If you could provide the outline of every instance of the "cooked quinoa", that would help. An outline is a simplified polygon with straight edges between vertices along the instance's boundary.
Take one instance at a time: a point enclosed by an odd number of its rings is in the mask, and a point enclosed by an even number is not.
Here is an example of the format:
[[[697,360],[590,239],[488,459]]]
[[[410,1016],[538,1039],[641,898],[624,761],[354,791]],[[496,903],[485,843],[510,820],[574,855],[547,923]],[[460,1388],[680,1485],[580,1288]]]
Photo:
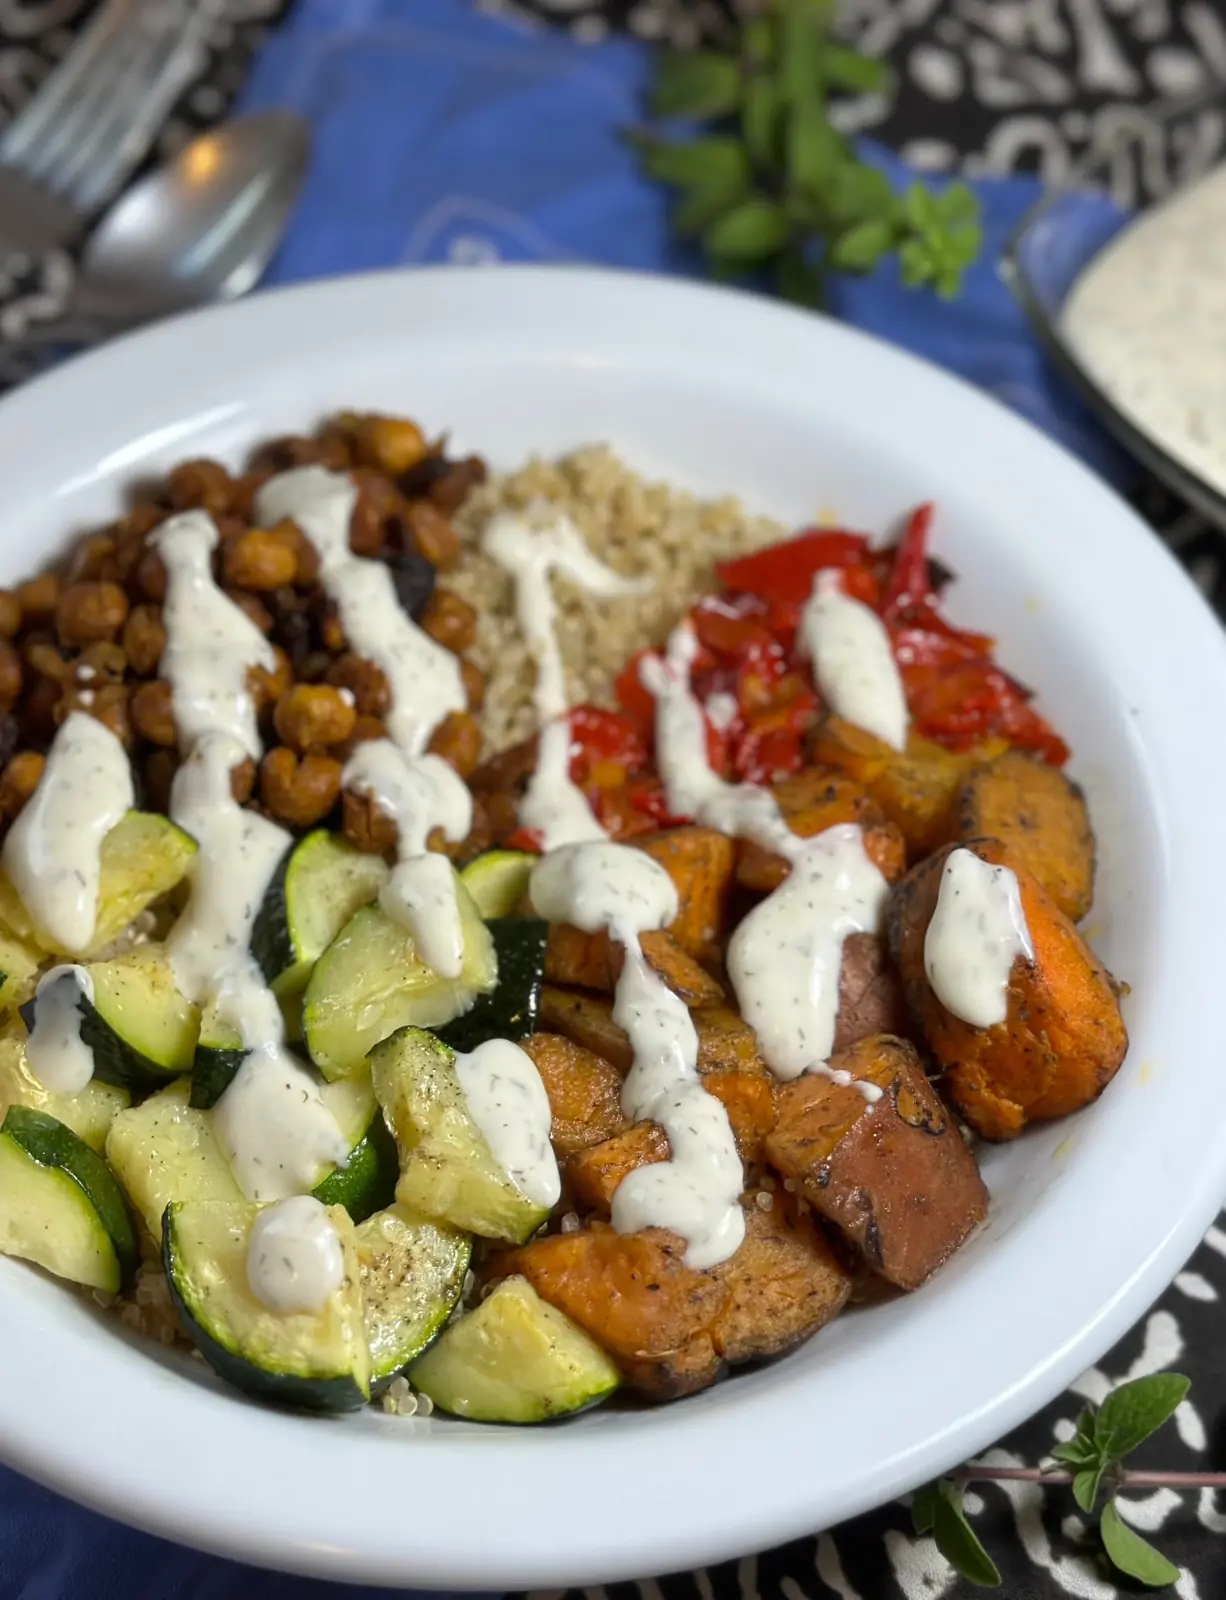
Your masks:
[[[790,531],[770,518],[752,515],[734,498],[705,501],[674,487],[641,479],[604,445],[585,447],[555,462],[534,458],[513,474],[492,477],[469,497],[455,521],[463,546],[463,562],[446,577],[446,586],[470,602],[478,612],[477,633],[468,655],[488,675],[482,719],[487,751],[495,752],[531,734],[537,723],[531,700],[535,674],[514,615],[511,579],[480,550],[480,537],[491,515],[506,508],[546,516],[554,509],[568,513],[594,553],[623,575],[651,577],[654,586],[647,595],[613,601],[590,598],[563,577],[553,579],[559,615],[558,631],[571,703],[613,704],[612,682],[638,648],[661,643],[698,595],[712,588],[714,562],[784,539]]]

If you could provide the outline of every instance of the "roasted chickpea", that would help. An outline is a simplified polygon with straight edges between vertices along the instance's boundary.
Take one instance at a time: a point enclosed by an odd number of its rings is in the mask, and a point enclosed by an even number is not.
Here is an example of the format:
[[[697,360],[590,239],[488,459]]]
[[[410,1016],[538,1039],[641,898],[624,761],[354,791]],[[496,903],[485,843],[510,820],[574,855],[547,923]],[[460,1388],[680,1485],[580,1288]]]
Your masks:
[[[107,682],[123,682],[127,668],[127,657],[121,646],[113,641],[96,641],[81,652],[71,666],[73,680],[87,686],[98,686]]]
[[[61,591],[61,580],[57,574],[49,572],[21,584],[16,591],[21,608],[23,624],[27,627],[37,627],[48,622],[54,615]]]
[[[159,605],[163,603],[166,597],[167,579],[165,567],[158,551],[150,548],[145,548],[135,565],[134,576],[137,589],[142,597]]]
[[[27,738],[33,742],[51,741],[56,729],[56,710],[63,693],[63,684],[53,679],[42,676],[35,676],[27,681],[27,687],[21,699],[19,715]]]
[[[56,609],[56,626],[61,642],[70,647],[80,647],[95,641],[112,639],[121,631],[128,616],[129,604],[124,590],[117,583],[100,581],[86,581],[71,584],[61,592]]]
[[[0,636],[11,640],[18,632],[21,625],[21,604],[17,592],[9,589],[0,589]]]
[[[395,821],[387,816],[369,796],[346,790],[343,796],[342,833],[346,840],[357,849],[366,853],[383,854],[394,847],[398,838],[398,829]]]
[[[63,691],[53,717],[57,724],[61,723],[74,711],[83,711],[109,728],[126,748],[131,748],[133,737],[128,703],[129,691],[124,684],[109,683],[97,688],[71,686]]]
[[[320,463],[321,448],[319,440],[303,435],[287,435],[271,441],[261,447],[250,460],[248,473],[265,473],[270,476],[296,467]]]
[[[311,588],[318,582],[320,566],[319,555],[314,545],[292,520],[284,519],[274,529],[294,545],[296,557],[295,585],[300,588]]]
[[[356,719],[354,727],[342,752],[346,759],[359,744],[388,737],[386,725],[380,718],[367,715],[359,715]]]
[[[75,665],[65,657],[64,653],[48,634],[41,632],[28,636],[22,648],[25,662],[32,673],[40,675],[61,684],[71,681],[75,674]]]
[[[138,733],[149,742],[165,747],[174,747],[178,741],[173,712],[171,685],[164,680],[154,680],[140,685],[132,696],[130,711],[132,721]]]
[[[334,654],[344,651],[346,646],[345,634],[335,607],[329,605],[325,610],[320,621],[320,636],[323,647]]]
[[[297,555],[293,542],[274,530],[250,529],[224,544],[222,550],[222,569],[224,581],[229,587],[267,592],[292,584],[297,568]]]
[[[121,576],[117,557],[115,540],[107,534],[100,534],[85,540],[74,548],[66,565],[65,579],[70,585],[87,580],[116,582]]]
[[[0,710],[7,711],[15,704],[21,693],[23,682],[23,673],[21,657],[14,645],[9,640],[2,640],[0,644]]]
[[[448,464],[445,470],[434,477],[428,488],[428,497],[431,503],[446,516],[454,515],[474,488],[485,481],[487,470],[485,462],[479,456],[471,456]]]
[[[297,684],[278,700],[273,719],[276,732],[283,742],[300,752],[340,744],[350,737],[356,721],[356,713],[352,700],[345,697],[345,692],[330,685]]]
[[[478,612],[470,603],[451,591],[435,588],[420,617],[419,624],[430,637],[453,653],[460,654],[472,644],[476,634]]]
[[[467,778],[476,768],[480,762],[482,739],[480,724],[469,711],[450,713],[433,735],[428,747],[429,751],[447,762],[463,778]]]
[[[228,588],[224,592],[231,601],[242,610],[252,623],[264,634],[270,633],[274,625],[274,618],[268,607],[260,597],[248,591]]]
[[[13,756],[0,776],[0,814],[11,820],[18,814],[28,799],[32,796],[41,780],[45,766],[45,756],[31,750],[24,750]]]
[[[342,766],[338,760],[317,754],[307,754],[300,759],[293,751],[281,745],[266,753],[260,766],[260,795],[263,804],[273,818],[296,828],[308,828],[318,823],[332,810],[340,793]]]
[[[234,482],[225,467],[212,459],[196,459],[181,463],[171,471],[168,481],[168,492],[175,509],[201,508],[215,516],[232,510]]]
[[[350,525],[350,546],[354,553],[369,557],[379,556],[384,546],[389,522],[393,519],[403,519],[407,514],[406,503],[395,484],[378,469],[371,467],[358,467],[349,474],[358,491]]]
[[[359,460],[394,476],[407,472],[426,456],[429,446],[420,428],[412,420],[377,414],[363,414],[354,419],[353,442]]]
[[[142,775],[143,783],[142,803],[146,808],[165,813],[169,810],[171,785],[179,764],[177,752],[170,749],[159,748],[151,752],[144,758]]]
[[[274,473],[266,471],[249,471],[234,479],[231,486],[231,513],[249,524],[255,521],[254,506],[256,497],[261,489],[272,477]]]
[[[454,570],[461,558],[460,540],[448,518],[431,503],[422,500],[409,506],[406,517],[410,541],[413,548],[442,572]]]
[[[261,666],[255,666],[248,669],[246,680],[248,690],[255,702],[257,710],[262,712],[276,703],[292,684],[292,670],[288,656],[279,646],[273,646],[274,665],[271,671]]]
[[[147,677],[156,672],[167,641],[167,634],[159,609],[154,605],[142,604],[132,609],[124,626],[122,637],[122,647],[128,663],[137,676]]]
[[[427,841],[427,849],[443,854],[458,864],[463,864],[490,848],[493,843],[493,834],[487,809],[479,798],[474,797],[472,823],[469,832],[463,840],[454,843],[447,839],[441,828],[432,829]]]
[[[166,518],[167,512],[163,506],[148,503],[139,505],[112,525],[110,533],[114,543],[118,575],[125,584],[134,577],[135,570],[144,551],[148,534]]]
[[[391,690],[386,676],[377,664],[347,652],[334,661],[327,674],[327,681],[335,687],[347,690],[352,694],[354,705],[359,717],[380,718],[386,714],[391,704]]]
[[[460,664],[461,679],[465,690],[468,709],[474,712],[480,710],[484,702],[487,678],[483,670],[468,658],[462,658]]]
[[[256,764],[252,758],[248,757],[230,769],[230,784],[232,797],[236,804],[243,805],[250,799],[254,789],[256,776]]]

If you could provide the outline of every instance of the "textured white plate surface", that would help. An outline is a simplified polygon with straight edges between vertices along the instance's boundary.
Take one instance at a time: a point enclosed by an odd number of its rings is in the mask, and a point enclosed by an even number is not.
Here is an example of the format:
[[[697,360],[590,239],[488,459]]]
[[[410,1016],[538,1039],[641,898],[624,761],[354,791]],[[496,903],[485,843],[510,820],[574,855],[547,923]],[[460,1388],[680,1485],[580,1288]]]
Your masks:
[[[236,459],[254,442],[343,406],[408,412],[500,465],[607,439],[635,466],[707,493],[730,492],[792,523],[831,507],[852,525],[885,533],[919,499],[938,501],[935,550],[959,572],[951,614],[999,635],[1004,663],[1033,685],[1074,748],[1100,839],[1100,892],[1091,923],[1098,950],[1134,990],[1125,1007],[1133,1046],[1119,1077],[1092,1110],[985,1155],[993,1214],[975,1240],[925,1290],[899,1303],[845,1315],[787,1360],[675,1405],[642,1412],[598,1411],[558,1426],[522,1431],[364,1414],[334,1421],[275,1414],[227,1393],[199,1366],[128,1339],[117,1323],[19,1263],[0,1263],[0,1456],[21,1470],[114,1516],[192,1544],[303,1572],[388,1583],[501,1589],[649,1575],[748,1552],[825,1526],[901,1493],[992,1442],[1055,1394],[1139,1316],[1188,1256],[1226,1190],[1226,1128],[1217,1037],[1226,859],[1205,820],[1226,788],[1226,644],[1194,588],[1141,522],[1082,467],[1009,413],[933,369],[827,321],[746,296],[669,282],[570,269],[409,272],[313,285],[173,322],[73,363],[0,404],[0,583],[23,577],[72,532],[115,511],[124,485],[194,454]]]

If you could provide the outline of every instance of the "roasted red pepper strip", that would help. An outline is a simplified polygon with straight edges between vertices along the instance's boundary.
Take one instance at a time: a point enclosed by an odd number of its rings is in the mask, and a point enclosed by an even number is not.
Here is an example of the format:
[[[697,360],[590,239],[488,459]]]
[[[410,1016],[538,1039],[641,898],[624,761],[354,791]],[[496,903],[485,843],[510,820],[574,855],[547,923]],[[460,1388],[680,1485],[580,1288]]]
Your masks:
[[[927,552],[927,539],[936,509],[931,502],[922,505],[913,512],[897,548],[882,602],[882,613],[887,622],[922,609],[935,609],[936,597],[930,585]]]
[[[636,652],[615,680],[614,693],[618,703],[645,745],[650,746],[654,724],[654,698],[644,686],[640,677],[640,664],[646,656],[658,656],[658,651],[644,649]]]
[[[864,561],[869,542],[864,536],[840,530],[811,529],[781,543],[738,559],[717,563],[715,572],[725,589],[741,590],[771,601],[801,603],[809,596],[815,574],[824,567],[855,567]]]
[[[647,748],[634,723],[625,714],[585,705],[573,709],[569,715],[571,738],[570,776],[573,782],[583,785],[592,780],[598,767],[620,768],[627,776],[640,770],[647,763]],[[600,787],[610,787],[607,772],[598,783]]]
[[[505,848],[538,854],[542,853],[543,845],[543,839],[538,830],[522,827],[513,831],[505,840]]]

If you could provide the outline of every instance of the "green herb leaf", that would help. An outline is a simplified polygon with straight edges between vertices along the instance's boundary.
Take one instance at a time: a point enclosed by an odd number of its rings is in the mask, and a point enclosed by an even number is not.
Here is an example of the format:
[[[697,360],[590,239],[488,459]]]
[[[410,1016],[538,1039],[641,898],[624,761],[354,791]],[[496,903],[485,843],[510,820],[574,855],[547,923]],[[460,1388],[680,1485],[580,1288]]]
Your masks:
[[[769,66],[774,59],[776,40],[775,20],[773,14],[768,13],[748,20],[743,27],[741,38],[742,52],[752,62],[760,66]]]
[[[1180,1577],[1180,1569],[1125,1523],[1112,1499],[1105,1505],[1100,1521],[1100,1530],[1106,1554],[1113,1565],[1127,1575],[1149,1586],[1160,1587],[1172,1584]]]
[[[979,203],[977,197],[965,184],[957,183],[950,185],[935,197],[936,212],[946,224],[953,226],[961,223],[977,221],[979,214]]]
[[[778,85],[771,76],[759,75],[750,79],[746,86],[741,110],[742,128],[746,152],[750,161],[762,169],[773,168],[778,158],[783,97]]]
[[[830,86],[858,93],[877,92],[885,89],[891,77],[888,65],[880,59],[868,56],[847,46],[831,43],[825,49],[823,61],[826,82]]]
[[[773,255],[787,243],[790,235],[790,227],[786,213],[778,203],[763,196],[756,196],[743,201],[708,229],[703,242],[709,253],[736,261],[753,262]]]
[[[1108,1395],[1099,1408],[1094,1421],[1094,1438],[1104,1455],[1114,1462],[1128,1454],[1166,1422],[1187,1394],[1190,1384],[1186,1376],[1170,1373],[1159,1373],[1133,1380],[1121,1385]]]
[[[959,1492],[943,1480],[942,1491],[935,1506],[932,1532],[937,1548],[954,1569],[977,1586],[994,1588],[1001,1584],[1000,1573],[965,1517]]]
[[[1080,1469],[1094,1464],[1101,1459],[1101,1452],[1092,1440],[1078,1434],[1072,1441],[1054,1446],[1050,1453],[1052,1459],[1072,1469]]]
[[[779,71],[782,91],[789,103],[795,107],[821,101],[823,88],[824,20],[821,9],[815,6],[812,0],[784,0],[781,14]]]
[[[912,1498],[911,1513],[913,1528],[917,1535],[924,1535],[932,1531],[935,1519],[936,1507],[941,1497],[942,1485],[949,1480],[937,1480],[927,1484],[916,1490]]]
[[[934,268],[930,253],[924,242],[918,239],[909,239],[899,248],[899,258],[902,280],[906,287],[918,287],[933,280]]]
[[[1102,1478],[1108,1463],[1101,1459],[1096,1463],[1076,1471],[1071,1488],[1074,1498],[1081,1510],[1087,1514],[1092,1514],[1098,1495]]]
[[[648,175],[660,182],[682,188],[729,188],[748,184],[749,170],[744,148],[736,140],[722,137],[711,137],[684,143],[657,141],[643,150],[643,162]]]
[[[907,219],[917,231],[924,232],[939,227],[942,220],[938,205],[937,197],[922,184],[914,183],[907,188],[904,197],[904,206]]]
[[[787,177],[811,201],[821,202],[836,173],[846,158],[846,148],[841,138],[830,123],[820,102],[810,101],[794,107],[788,120],[787,151]]]
[[[821,272],[806,259],[802,246],[792,245],[783,252],[776,267],[775,286],[780,295],[792,303],[812,309],[821,309],[825,302],[824,284]]]
[[[656,116],[706,118],[723,115],[736,109],[741,99],[742,82],[738,62],[732,57],[709,51],[688,53],[667,53],[660,58],[650,107]]]
[[[853,159],[847,159],[839,166],[834,174],[826,195],[829,212],[838,227],[847,228],[860,221],[883,220],[892,222],[898,208],[888,180],[879,169]]]
[[[692,190],[682,199],[673,212],[673,225],[680,238],[692,238],[701,235],[742,201],[748,193],[748,185],[743,182],[730,187],[722,186],[705,187]]]
[[[894,243],[894,229],[888,221],[879,220],[858,223],[835,240],[830,250],[829,259],[832,265],[846,271],[862,273],[870,272]]]

